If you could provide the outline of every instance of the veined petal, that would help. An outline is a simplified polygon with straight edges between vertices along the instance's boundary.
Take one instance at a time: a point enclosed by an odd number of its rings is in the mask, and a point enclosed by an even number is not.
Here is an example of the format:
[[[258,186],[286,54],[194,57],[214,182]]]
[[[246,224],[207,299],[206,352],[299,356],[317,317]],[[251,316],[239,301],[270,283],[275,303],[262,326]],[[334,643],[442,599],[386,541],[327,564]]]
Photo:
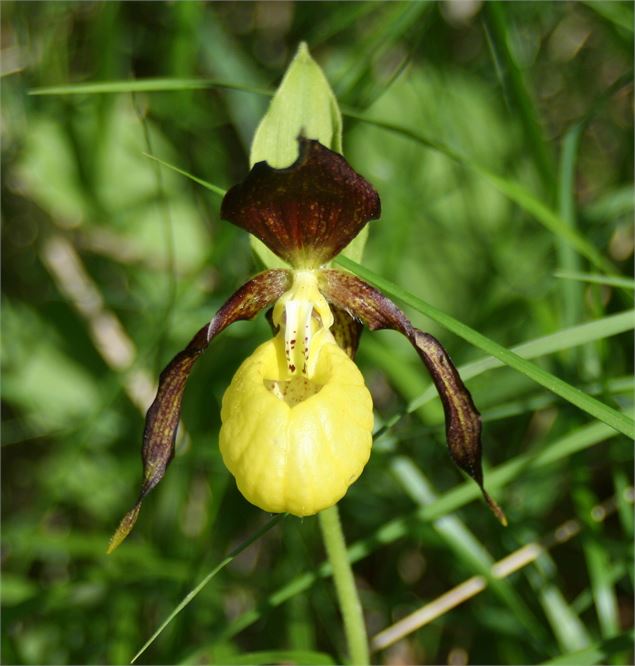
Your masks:
[[[252,233],[277,255],[293,266],[299,268],[315,268],[327,262],[342,250],[359,232],[369,220],[378,218],[380,214],[380,203],[378,194],[370,184],[352,169],[341,155],[326,148],[317,141],[301,137],[299,156],[295,163],[285,169],[274,169],[265,162],[257,163],[243,182],[231,188],[224,198],[221,209],[221,217]]]
[[[144,470],[143,484],[136,504],[124,517],[112,538],[108,550],[109,554],[126,538],[136,521],[143,499],[158,484],[174,454],[174,444],[180,416],[183,393],[193,366],[215,336],[235,321],[253,318],[262,310],[273,304],[291,285],[290,273],[285,270],[269,270],[258,275],[246,283],[230,297],[210,322],[200,329],[184,350],[177,354],[160,375],[157,395],[147,413],[143,441],[142,455]]]
[[[480,415],[450,358],[440,343],[432,336],[414,328],[403,312],[388,298],[372,286],[355,276],[336,270],[325,270],[320,272],[319,286],[326,299],[335,306],[344,310],[361,321],[372,330],[390,328],[399,331],[410,340],[429,371],[442,401],[445,415],[447,444],[453,461],[478,484],[489,507],[500,522],[506,526],[507,520],[502,510],[484,489],[481,459],[482,453]]]

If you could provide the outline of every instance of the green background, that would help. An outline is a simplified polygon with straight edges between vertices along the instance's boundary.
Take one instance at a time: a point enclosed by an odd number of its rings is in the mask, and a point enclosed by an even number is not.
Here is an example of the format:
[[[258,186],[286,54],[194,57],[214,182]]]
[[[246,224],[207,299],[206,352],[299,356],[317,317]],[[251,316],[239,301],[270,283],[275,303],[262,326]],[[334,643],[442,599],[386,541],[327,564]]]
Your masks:
[[[2,6],[2,305],[3,423],[2,478],[2,660],[8,664],[126,664],[179,602],[228,552],[258,530],[269,517],[240,497],[216,447],[221,396],[242,359],[270,334],[265,319],[234,325],[215,341],[192,375],[184,400],[185,435],[163,482],[147,499],[131,538],[112,557],[104,555],[110,534],[134,500],[141,475],[140,451],[144,402],[161,369],[236,288],[258,269],[245,233],[219,220],[220,197],[143,155],[149,153],[224,189],[246,175],[251,137],[300,40],[306,42],[330,81],[344,112],[344,153],[354,168],[374,184],[382,197],[382,220],[371,223],[364,266],[507,347],[552,334],[552,348],[540,343],[532,358],[537,365],[617,410],[632,408],[632,316],[613,317],[632,308],[632,289],[557,277],[558,271],[631,276],[633,255],[632,4],[619,2],[541,3],[272,3],[5,2]],[[510,368],[487,370],[467,382],[483,417],[487,486],[509,515],[510,527],[502,529],[448,460],[438,399],[407,409],[431,384],[413,349],[394,332],[364,334],[358,360],[375,400],[377,425],[402,417],[376,440],[369,466],[339,506],[348,542],[361,541],[354,566],[370,637],[517,549],[549,535],[566,520],[577,520],[580,533],[512,576],[373,656],[375,663],[584,663],[628,663],[633,620],[632,511],[627,490],[632,484],[632,442]],[[140,663],[322,663],[345,660],[346,650],[332,582],[308,580],[325,558],[316,518],[286,518],[215,576],[140,659]],[[410,307],[413,323],[439,337],[459,366],[484,357],[482,352]],[[115,86],[74,94],[30,94],[48,86],[161,78],[152,91],[116,92]],[[613,496],[616,510],[604,519],[590,509]],[[572,229],[585,242],[581,253],[566,239]],[[594,328],[570,330],[593,320]]]

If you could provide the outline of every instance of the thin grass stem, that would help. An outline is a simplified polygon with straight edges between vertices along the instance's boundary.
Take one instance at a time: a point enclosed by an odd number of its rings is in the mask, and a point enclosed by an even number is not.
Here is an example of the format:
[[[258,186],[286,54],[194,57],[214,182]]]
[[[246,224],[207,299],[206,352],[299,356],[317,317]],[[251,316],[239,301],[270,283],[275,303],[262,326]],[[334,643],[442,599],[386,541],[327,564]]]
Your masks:
[[[139,650],[129,663],[134,664],[138,659],[151,645],[172,621],[209,582],[212,578],[229,564],[241,553],[287,516],[287,514],[276,514],[270,518],[268,522],[235,548],[190,591],[174,609]]]
[[[340,522],[338,507],[335,505],[319,513],[319,520],[326,551],[333,570],[333,574],[337,596],[343,618],[346,638],[351,663],[356,666],[369,664],[368,642],[360,599],[358,594],[348,556],[346,544]]]

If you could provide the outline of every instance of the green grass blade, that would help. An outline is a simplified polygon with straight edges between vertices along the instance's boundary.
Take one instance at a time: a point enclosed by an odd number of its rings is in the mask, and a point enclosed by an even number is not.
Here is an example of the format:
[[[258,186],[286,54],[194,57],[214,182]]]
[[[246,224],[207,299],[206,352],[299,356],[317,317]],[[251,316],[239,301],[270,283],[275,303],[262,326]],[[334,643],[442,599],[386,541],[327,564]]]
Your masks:
[[[142,155],[157,162],[163,166],[172,170],[190,179],[200,185],[213,192],[219,196],[224,197],[226,190],[210,183],[178,167],[160,159],[155,156],[145,152]]]
[[[445,327],[460,337],[493,356],[574,405],[620,432],[631,438],[635,438],[635,422],[630,418],[560,379],[526,360],[464,324],[362,266],[344,257],[339,257],[336,261],[341,266],[373,284],[388,294],[407,304]]]
[[[377,10],[377,3],[373,2],[354,2],[350,3],[340,3],[336,21],[330,20],[323,23],[318,23],[311,26],[311,31],[305,40],[315,49],[358,23],[364,21],[369,14],[374,14]]]
[[[635,290],[635,280],[631,279],[614,276],[606,276],[595,274],[562,270],[554,273],[554,277],[567,280],[574,280],[593,284],[597,284]]]
[[[212,578],[230,563],[241,553],[283,519],[287,514],[277,514],[270,519],[267,523],[234,549],[191,590],[175,608],[134,656],[130,663],[135,663],[136,661],[156,639],[170,623],[211,580]]]
[[[555,180],[555,172],[553,156],[549,152],[535,102],[532,98],[529,85],[514,53],[510,32],[507,21],[508,8],[500,1],[490,1],[485,6],[488,27],[493,46],[502,59],[507,75],[507,86],[510,96],[514,101],[514,108],[519,114],[524,130],[524,134],[527,138],[526,146],[528,150],[532,151],[546,190],[552,192]]]
[[[571,651],[583,649],[589,646],[591,642],[589,635],[585,626],[573,609],[567,602],[563,594],[553,580],[553,575],[549,575],[549,570],[555,569],[555,565],[548,553],[543,553],[538,559],[535,565],[535,570],[530,572],[530,579],[534,580],[534,589],[553,631],[562,650]]]
[[[266,89],[212,79],[172,78],[153,78],[147,79],[90,82],[78,84],[69,84],[34,88],[30,90],[28,94],[36,96],[45,96],[54,95],[59,96],[87,94],[108,94],[154,92],[167,92],[216,88],[228,89],[266,96],[271,96],[273,92]]]
[[[397,44],[403,43],[404,37],[414,31],[421,31],[425,13],[430,11],[434,5],[428,0],[412,3],[374,3],[376,9],[376,28],[368,36],[360,50],[343,66],[334,86],[339,99],[344,103],[357,99],[356,105],[366,107],[389,89],[395,73],[400,72],[408,59],[407,55],[401,58],[401,62],[395,64],[395,69],[389,80],[377,80],[372,73],[379,61]]]
[[[596,664],[606,664],[611,663],[611,658],[621,655],[627,655],[631,653],[633,649],[633,641],[635,634],[634,630],[629,630],[613,638],[599,642],[585,649],[578,651],[562,655],[542,663],[546,665],[559,666],[592,666]]]
[[[500,420],[544,409],[556,403],[558,397],[551,393],[544,391],[533,395],[523,396],[516,399],[490,407],[486,407],[481,410],[481,415],[483,422]],[[582,387],[583,391],[591,395],[608,395],[615,396],[621,394],[627,394],[631,397],[633,390],[633,380],[631,376],[611,379],[605,382],[588,384]]]
[[[609,274],[616,274],[616,267],[608,260],[588,241],[564,221],[561,217],[535,197],[520,185],[496,174],[483,167],[474,166],[475,170],[483,176],[502,193],[528,213],[555,235],[566,241],[597,268]]]
[[[578,148],[583,129],[583,125],[579,124],[568,131],[565,136],[562,144],[559,179],[558,204],[560,217],[572,228],[576,228],[575,185],[575,178]],[[568,327],[579,320],[582,309],[582,291],[579,284],[569,282],[560,285],[562,294],[563,304],[562,322]],[[558,247],[559,262],[565,270],[576,272],[580,270],[580,258],[569,244],[559,238]]]
[[[588,611],[593,605],[593,597],[591,587],[586,587],[572,602],[572,606],[578,614],[582,614]],[[628,576],[629,572],[626,567],[630,570],[630,561],[627,566],[625,562],[621,562],[611,566],[607,574],[609,579],[613,585],[617,584],[620,580]],[[633,488],[629,486],[630,499],[625,498],[625,502],[632,510],[633,498]],[[619,501],[620,498],[615,498]]]
[[[629,310],[621,313],[571,327],[512,347],[511,351],[525,359],[530,359],[565,350],[594,341],[606,338],[635,329],[635,310]],[[502,367],[506,364],[498,358],[490,356],[467,364],[460,368],[461,375],[465,380],[475,377],[492,368]]]
[[[620,621],[617,595],[610,574],[610,558],[604,543],[592,538],[585,543],[584,550],[590,577],[595,606],[603,637],[610,637],[618,634]]]
[[[610,575],[611,565],[610,557],[606,547],[606,542],[601,537],[604,526],[590,518],[593,506],[597,504],[597,498],[594,492],[590,489],[589,482],[591,474],[586,465],[577,467],[576,472],[577,482],[573,490],[573,498],[579,515],[586,525],[588,536],[582,542],[594,603],[602,637],[609,638],[619,633],[619,618],[618,603],[613,582]]]

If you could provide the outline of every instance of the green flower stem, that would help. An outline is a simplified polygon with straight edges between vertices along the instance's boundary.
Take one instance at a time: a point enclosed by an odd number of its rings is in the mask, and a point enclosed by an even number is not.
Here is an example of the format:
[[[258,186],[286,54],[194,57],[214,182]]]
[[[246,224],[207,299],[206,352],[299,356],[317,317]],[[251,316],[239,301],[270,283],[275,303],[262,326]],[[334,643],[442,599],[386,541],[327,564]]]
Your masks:
[[[347,552],[347,548],[340,522],[338,507],[335,505],[319,513],[320,525],[327,554],[332,567],[336,591],[344,623],[345,632],[351,663],[357,666],[369,665],[368,643],[362,610]]]

